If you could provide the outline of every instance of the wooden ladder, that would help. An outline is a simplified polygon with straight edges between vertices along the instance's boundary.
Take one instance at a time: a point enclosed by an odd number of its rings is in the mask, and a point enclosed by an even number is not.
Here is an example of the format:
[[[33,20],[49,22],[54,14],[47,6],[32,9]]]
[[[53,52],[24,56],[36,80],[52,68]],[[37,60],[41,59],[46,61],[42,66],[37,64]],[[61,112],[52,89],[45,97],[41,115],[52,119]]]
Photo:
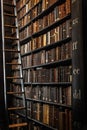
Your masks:
[[[19,35],[18,22],[17,17],[16,0],[9,0],[9,4],[6,0],[1,0],[1,8],[2,26],[2,42],[3,60],[3,68],[4,86],[4,91],[5,107],[7,119],[7,129],[18,130],[25,130],[29,129],[27,127],[26,108],[25,94],[24,87],[23,76],[22,67],[22,63],[21,54],[20,50],[21,50],[20,46]]]

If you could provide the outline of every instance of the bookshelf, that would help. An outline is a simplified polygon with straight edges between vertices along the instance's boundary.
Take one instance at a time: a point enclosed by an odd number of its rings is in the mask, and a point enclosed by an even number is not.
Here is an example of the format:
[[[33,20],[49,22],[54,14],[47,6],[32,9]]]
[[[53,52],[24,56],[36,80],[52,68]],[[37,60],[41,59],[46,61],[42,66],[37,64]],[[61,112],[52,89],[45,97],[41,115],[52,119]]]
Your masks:
[[[84,99],[85,97],[87,99],[84,94],[84,88],[86,80],[84,73],[84,67],[82,64],[84,61],[83,48],[85,47],[85,59],[86,57],[86,45],[83,46],[83,39],[87,37],[82,35],[83,30],[83,22],[82,20],[86,21],[86,17],[81,15],[85,9],[83,10],[82,5],[86,8],[86,3],[81,0],[24,0],[16,0],[17,7],[17,14],[19,29],[21,52],[23,72],[23,76],[25,88],[26,103],[27,107],[27,111],[28,129],[31,130],[83,130],[84,119],[85,117],[85,125],[86,123],[85,112],[84,108],[85,104]],[[13,79],[13,89],[16,83],[17,86],[15,92],[19,91],[20,85],[19,79]],[[13,75],[18,77],[19,73],[19,68],[12,67]],[[17,106],[21,104],[21,96],[22,95],[18,94],[13,102],[18,102]],[[25,111],[21,111],[21,113],[18,112],[21,117],[25,117]],[[16,63],[18,58],[15,54],[13,61],[13,63]],[[12,30],[13,37],[16,34],[15,29]],[[85,60],[85,69],[87,64]],[[77,35],[77,31],[78,33],[80,35]],[[86,43],[86,39],[84,42]],[[86,33],[86,28],[85,31]],[[15,49],[15,44],[14,47]],[[87,104],[86,107],[87,109]]]
[[[23,0],[18,0],[17,2],[19,27],[20,35],[21,53],[22,59],[23,73],[25,89],[26,100],[27,108],[27,118],[29,122],[29,130],[34,130],[36,129],[41,130],[45,129],[58,130],[72,130],[72,40],[71,42],[72,36],[72,32],[71,9],[71,1],[69,0],[58,0],[33,0],[21,1]]]

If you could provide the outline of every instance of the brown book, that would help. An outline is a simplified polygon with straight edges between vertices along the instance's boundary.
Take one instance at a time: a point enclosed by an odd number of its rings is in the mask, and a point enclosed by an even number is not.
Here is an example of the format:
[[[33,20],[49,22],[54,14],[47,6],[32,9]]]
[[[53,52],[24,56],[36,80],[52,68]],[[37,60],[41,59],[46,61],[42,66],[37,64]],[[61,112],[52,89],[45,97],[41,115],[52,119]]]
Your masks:
[[[65,130],[65,112],[59,112],[59,121],[58,119],[59,125],[59,130]]]
[[[51,56],[51,62],[55,61],[56,57],[55,50],[55,48],[54,48],[50,50]]]
[[[56,1],[57,0],[49,0],[49,6],[53,5]]]
[[[55,21],[59,20],[60,19],[59,14],[59,6],[56,6],[54,9],[54,17]]]
[[[57,46],[59,47],[56,47],[55,53],[56,51],[56,61],[58,61],[62,58],[60,57],[61,55],[61,47]]]
[[[58,129],[59,129],[59,119],[60,121],[59,115],[59,111],[58,107],[54,106],[54,127]]]
[[[42,1],[42,10],[43,12],[46,8],[46,0]]]
[[[62,38],[65,39],[66,37],[66,23],[65,21],[62,25]]]
[[[70,86],[66,88],[66,103],[67,105],[71,105],[71,86]]]
[[[59,41],[60,40],[59,37],[59,32],[60,34],[59,30],[60,32],[59,26],[55,28],[55,42]]]
[[[46,41],[48,46],[50,43],[50,32],[51,31],[47,32],[46,37]]]
[[[62,29],[63,31],[62,23],[59,27],[59,40],[62,40],[63,38],[63,33]]]
[[[55,41],[55,29],[54,29],[50,31],[50,42],[52,45]]]
[[[66,0],[65,4],[66,10],[66,14],[69,14],[71,11],[71,0]]]
[[[72,33],[72,27],[71,20],[67,20],[66,23],[66,37],[71,37]]]
[[[55,106],[51,105],[49,107],[49,125],[53,127],[54,127],[54,107]]]
[[[38,37],[38,44],[37,42],[38,48],[39,48],[43,46],[43,35],[42,35]]]
[[[41,52],[41,64],[45,64],[45,50],[44,50],[42,51]]]
[[[46,39],[46,34],[43,34],[43,46],[46,46],[46,42],[47,44]]]
[[[45,104],[43,104],[43,123],[48,124],[49,124],[49,105]]]
[[[40,103],[37,103],[37,112],[36,119],[39,120],[40,120]]]

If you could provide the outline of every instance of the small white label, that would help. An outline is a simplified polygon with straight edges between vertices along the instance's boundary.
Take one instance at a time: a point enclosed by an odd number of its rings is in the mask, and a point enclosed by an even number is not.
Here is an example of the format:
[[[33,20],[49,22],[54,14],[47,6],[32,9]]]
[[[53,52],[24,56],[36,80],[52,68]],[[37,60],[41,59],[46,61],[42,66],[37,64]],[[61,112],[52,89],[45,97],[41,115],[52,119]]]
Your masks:
[[[80,73],[80,69],[78,68],[74,69],[73,70],[73,74],[75,75],[79,75]]]
[[[71,49],[76,50],[78,49],[78,41],[74,41],[76,42],[73,42],[72,46],[73,48]]]
[[[79,18],[76,18],[72,20],[72,24],[74,25],[79,23]]]

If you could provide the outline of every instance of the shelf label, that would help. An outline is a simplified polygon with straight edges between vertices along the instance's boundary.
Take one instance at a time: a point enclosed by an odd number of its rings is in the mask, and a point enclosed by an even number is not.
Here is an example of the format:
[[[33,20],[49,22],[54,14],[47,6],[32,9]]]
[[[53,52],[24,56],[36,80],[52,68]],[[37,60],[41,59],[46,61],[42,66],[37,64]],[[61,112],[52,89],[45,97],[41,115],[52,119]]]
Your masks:
[[[75,75],[79,75],[80,73],[80,69],[78,67],[77,69],[73,69],[73,74]]]
[[[81,90],[79,89],[75,89],[73,93],[73,98],[76,99],[81,100]]]
[[[74,41],[76,42],[73,42],[72,47],[73,50],[77,50],[78,49],[77,45],[78,47],[78,41]]]
[[[72,24],[74,25],[79,23],[79,18],[76,18],[72,20]]]

